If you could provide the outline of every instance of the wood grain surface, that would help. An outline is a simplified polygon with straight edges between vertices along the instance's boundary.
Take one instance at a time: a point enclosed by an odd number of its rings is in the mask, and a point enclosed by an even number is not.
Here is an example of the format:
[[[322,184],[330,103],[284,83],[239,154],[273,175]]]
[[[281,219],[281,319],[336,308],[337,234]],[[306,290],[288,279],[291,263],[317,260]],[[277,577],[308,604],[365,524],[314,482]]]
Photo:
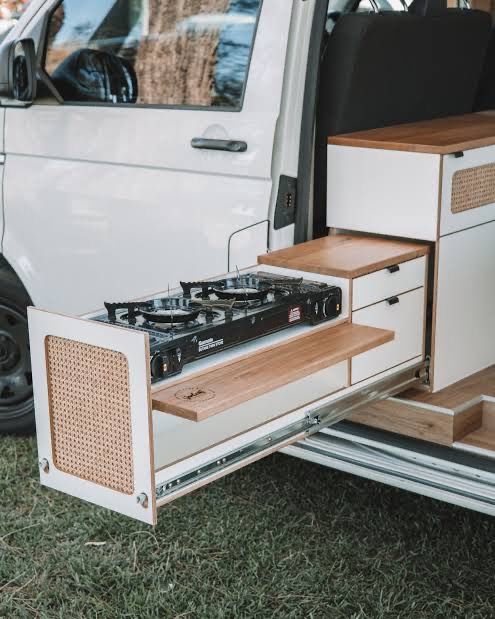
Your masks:
[[[387,239],[352,235],[333,235],[260,256],[258,260],[262,264],[319,274],[352,279],[428,254],[429,246],[425,244],[391,240]]]
[[[394,332],[347,323],[339,326],[330,326],[325,329],[321,329],[310,335],[295,339],[244,358],[175,383],[153,394],[153,409],[198,422],[319,371],[350,359],[355,356],[393,340]]]
[[[487,146],[495,145],[495,112],[483,112],[392,126],[388,127],[333,136],[328,139],[329,144],[334,145],[425,153],[444,155]]]
[[[415,390],[407,391],[400,397],[453,410],[481,396],[495,397],[495,365],[494,365],[448,387],[434,394]]]

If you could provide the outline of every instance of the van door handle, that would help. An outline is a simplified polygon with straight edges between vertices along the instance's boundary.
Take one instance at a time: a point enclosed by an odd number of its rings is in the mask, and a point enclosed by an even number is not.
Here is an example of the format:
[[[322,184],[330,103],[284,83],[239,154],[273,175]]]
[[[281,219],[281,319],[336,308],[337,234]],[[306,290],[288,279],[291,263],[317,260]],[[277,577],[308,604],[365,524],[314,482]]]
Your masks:
[[[239,153],[246,152],[248,148],[247,142],[236,140],[209,139],[203,138],[193,138],[191,144],[192,147],[196,149],[223,151],[234,153]]]
[[[395,296],[387,300],[388,305],[392,306],[400,303],[400,301],[399,297]]]

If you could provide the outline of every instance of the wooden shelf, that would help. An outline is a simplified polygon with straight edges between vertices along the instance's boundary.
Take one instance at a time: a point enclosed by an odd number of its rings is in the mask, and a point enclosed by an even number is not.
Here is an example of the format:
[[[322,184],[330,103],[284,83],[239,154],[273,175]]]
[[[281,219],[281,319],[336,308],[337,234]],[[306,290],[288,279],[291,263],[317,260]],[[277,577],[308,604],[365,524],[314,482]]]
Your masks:
[[[408,242],[397,241],[380,238],[364,237],[352,235],[336,235],[319,239],[267,254],[259,257],[259,263],[273,266],[314,273],[352,279],[428,254],[429,250],[428,245]]]
[[[339,326],[330,326],[262,351],[175,383],[153,394],[153,409],[199,422],[219,414],[248,401],[329,367],[350,359],[355,356],[394,340],[394,332],[347,323]]]
[[[328,139],[328,143],[334,145],[424,153],[443,155],[451,154],[456,152],[495,145],[495,112],[483,112],[406,124],[333,136]]]

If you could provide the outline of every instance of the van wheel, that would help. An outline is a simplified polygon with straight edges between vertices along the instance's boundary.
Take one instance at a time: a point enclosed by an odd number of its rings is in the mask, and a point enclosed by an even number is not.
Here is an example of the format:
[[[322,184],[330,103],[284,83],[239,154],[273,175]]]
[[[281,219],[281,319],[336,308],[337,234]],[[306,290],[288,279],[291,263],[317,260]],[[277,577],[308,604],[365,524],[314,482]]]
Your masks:
[[[32,303],[24,288],[13,272],[7,266],[0,264],[0,433],[32,433],[35,429],[32,381],[27,316],[26,307]]]

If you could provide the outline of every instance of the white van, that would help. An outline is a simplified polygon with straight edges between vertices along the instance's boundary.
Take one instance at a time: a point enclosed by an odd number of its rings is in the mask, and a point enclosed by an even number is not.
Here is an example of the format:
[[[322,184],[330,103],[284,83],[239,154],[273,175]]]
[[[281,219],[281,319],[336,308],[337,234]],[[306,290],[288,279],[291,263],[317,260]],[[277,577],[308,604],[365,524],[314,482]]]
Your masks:
[[[196,0],[184,4],[152,0],[34,0],[0,49],[3,172],[0,217],[0,430],[19,431],[32,428],[34,395],[42,483],[147,522],[155,523],[157,508],[276,450],[488,513],[495,513],[495,275],[495,112],[495,52],[488,13],[448,8],[423,0],[398,6],[341,0]],[[167,309],[172,318],[166,328],[148,330],[147,315]],[[202,330],[186,342],[178,333],[201,322]],[[160,348],[164,331],[174,348]]]

